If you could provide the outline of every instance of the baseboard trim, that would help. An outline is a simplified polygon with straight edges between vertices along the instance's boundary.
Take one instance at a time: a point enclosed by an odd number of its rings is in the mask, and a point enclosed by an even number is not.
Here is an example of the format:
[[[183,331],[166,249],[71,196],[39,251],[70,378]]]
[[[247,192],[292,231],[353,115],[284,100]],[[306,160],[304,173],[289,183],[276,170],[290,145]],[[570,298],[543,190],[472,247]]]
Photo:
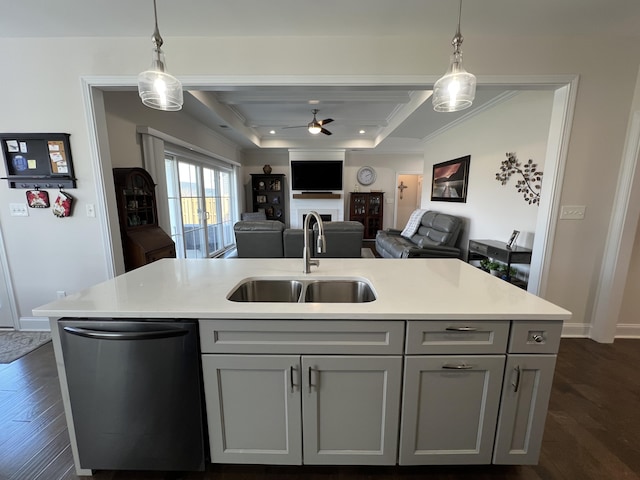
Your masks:
[[[618,324],[616,327],[616,331],[615,338],[640,338],[640,324]]]
[[[20,331],[50,331],[49,319],[45,317],[22,317],[19,319]]]
[[[590,333],[591,327],[589,324],[577,323],[564,323],[561,336],[564,338],[590,338]]]

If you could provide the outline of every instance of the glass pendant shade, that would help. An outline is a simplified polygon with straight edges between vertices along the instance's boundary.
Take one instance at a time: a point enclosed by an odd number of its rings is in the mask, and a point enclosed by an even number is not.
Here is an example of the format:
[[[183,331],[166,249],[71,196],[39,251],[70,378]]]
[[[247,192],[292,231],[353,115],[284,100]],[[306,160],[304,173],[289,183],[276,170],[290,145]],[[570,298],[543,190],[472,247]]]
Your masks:
[[[432,103],[435,111],[442,112],[453,112],[463,110],[471,106],[475,97],[476,87],[476,77],[472,74],[467,72],[462,65],[462,53],[454,53],[451,57],[450,67],[444,75],[435,83],[432,98]]]
[[[164,54],[160,48],[154,48],[152,64],[150,69],[143,72],[138,75],[138,91],[143,104],[151,108],[166,111],[177,111],[181,109],[183,104],[183,94],[182,85],[180,81],[171,75],[165,72],[165,63]]]
[[[155,28],[152,37],[152,42],[154,46],[152,58],[152,63],[150,69],[143,72],[138,75],[138,92],[143,104],[148,107],[164,111],[176,111],[181,110],[183,103],[183,94],[181,82],[170,74],[166,72],[166,63],[164,54],[161,49],[163,41],[158,28],[156,0],[153,0]]]

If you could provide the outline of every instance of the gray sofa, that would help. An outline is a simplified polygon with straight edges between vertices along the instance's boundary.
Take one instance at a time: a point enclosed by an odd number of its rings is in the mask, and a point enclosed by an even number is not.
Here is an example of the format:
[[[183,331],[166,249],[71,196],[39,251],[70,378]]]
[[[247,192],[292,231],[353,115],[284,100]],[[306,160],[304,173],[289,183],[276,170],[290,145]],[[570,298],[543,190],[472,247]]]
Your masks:
[[[460,258],[461,250],[455,246],[462,228],[462,220],[458,217],[427,210],[421,217],[416,231],[410,237],[401,236],[402,230],[391,229],[379,231],[376,236],[376,250],[383,258],[412,258],[416,257],[429,258]]]
[[[234,224],[234,231],[238,256],[242,258],[276,258],[283,257],[283,232],[285,228],[284,223],[274,220],[258,220],[254,221],[240,221]]]
[[[302,258],[304,239],[302,229],[286,229],[280,221],[239,221],[234,226],[238,257],[243,258],[275,258],[279,257]],[[309,244],[312,248],[312,257],[345,258],[360,258],[364,232],[364,227],[361,223],[352,221],[339,221],[323,223],[326,245],[326,252],[321,254],[314,251],[318,234],[317,224],[310,233]]]

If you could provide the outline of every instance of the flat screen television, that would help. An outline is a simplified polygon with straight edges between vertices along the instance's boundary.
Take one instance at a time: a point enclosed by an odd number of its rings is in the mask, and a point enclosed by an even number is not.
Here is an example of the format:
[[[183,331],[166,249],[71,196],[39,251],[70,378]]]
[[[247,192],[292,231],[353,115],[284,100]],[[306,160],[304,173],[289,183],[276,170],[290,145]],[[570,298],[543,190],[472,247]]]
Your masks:
[[[335,160],[320,161],[311,160],[307,161],[291,161],[291,186],[292,190],[301,191],[331,191],[342,190],[343,165],[343,161],[339,160]]]

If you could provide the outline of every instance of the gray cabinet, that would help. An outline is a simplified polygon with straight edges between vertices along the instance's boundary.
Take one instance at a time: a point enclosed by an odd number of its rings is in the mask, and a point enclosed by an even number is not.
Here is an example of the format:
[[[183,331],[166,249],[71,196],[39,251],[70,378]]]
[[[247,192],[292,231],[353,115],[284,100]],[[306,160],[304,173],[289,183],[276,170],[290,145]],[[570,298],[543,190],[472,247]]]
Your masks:
[[[299,356],[291,356],[202,355],[204,387],[212,463],[248,463],[301,465],[301,415],[299,386],[294,383],[299,375]]]
[[[494,464],[513,464],[518,465],[537,464],[539,456],[543,435],[548,402],[550,396],[556,360],[556,355],[516,355],[508,355],[505,372],[500,411],[497,430],[494,455]]]
[[[406,358],[405,366],[399,464],[404,465],[452,464],[486,464],[491,463],[495,430],[505,359],[505,355],[477,355],[466,356],[435,355],[431,356],[411,356]]]
[[[200,329],[204,385],[212,463],[369,465],[504,464],[535,464],[538,460],[562,325],[561,321],[388,320],[200,320]]]
[[[303,442],[304,446],[303,463],[314,464],[395,465],[396,459],[400,405],[400,388],[402,365],[402,357],[342,356],[302,356],[302,370]]]
[[[212,463],[395,465],[397,455],[402,369],[402,339],[404,332],[404,322],[307,321],[203,320],[200,328],[204,385]]]

